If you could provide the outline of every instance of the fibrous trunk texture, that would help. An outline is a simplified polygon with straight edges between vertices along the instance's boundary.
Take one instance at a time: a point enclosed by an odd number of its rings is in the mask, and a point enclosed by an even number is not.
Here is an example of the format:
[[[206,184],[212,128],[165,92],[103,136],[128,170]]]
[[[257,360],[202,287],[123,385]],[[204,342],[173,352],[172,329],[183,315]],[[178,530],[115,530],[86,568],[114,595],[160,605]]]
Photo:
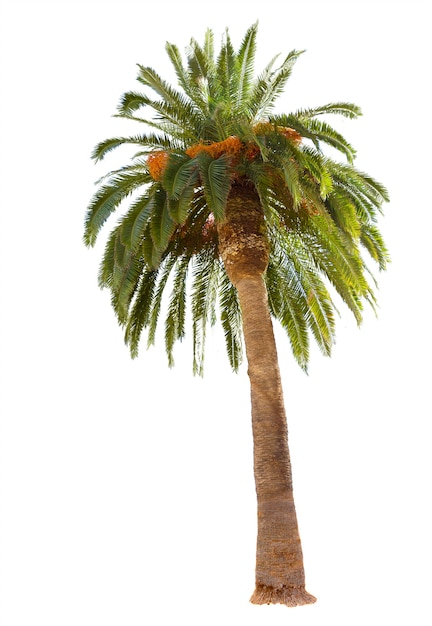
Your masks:
[[[242,311],[243,327],[251,389],[252,421],[254,444],[254,469],[258,509],[258,526],[256,572],[256,587],[250,602],[257,604],[279,603],[291,606],[314,603],[316,599],[306,591],[302,552],[293,497],[291,467],[288,447],[286,417],[276,348],[263,273],[268,265],[268,244],[265,233],[263,212],[255,190],[243,186],[234,186],[228,199],[225,220],[218,228],[219,249],[229,277],[237,290]]]

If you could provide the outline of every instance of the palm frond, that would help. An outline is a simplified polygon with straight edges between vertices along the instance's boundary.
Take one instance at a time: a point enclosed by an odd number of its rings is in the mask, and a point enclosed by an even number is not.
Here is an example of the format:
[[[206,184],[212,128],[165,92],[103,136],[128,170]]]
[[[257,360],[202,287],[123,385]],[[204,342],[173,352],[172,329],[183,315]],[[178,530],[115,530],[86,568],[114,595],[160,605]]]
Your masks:
[[[360,107],[352,103],[344,102],[340,102],[336,103],[330,103],[317,107],[297,110],[293,115],[301,119],[310,119],[323,114],[337,114],[350,119],[354,119],[362,115],[362,112]]]
[[[153,298],[155,291],[160,268],[154,269],[145,268],[140,276],[140,282],[133,304],[130,310],[125,330],[125,342],[129,347],[132,358],[136,358],[138,354],[139,345],[143,329],[148,326],[150,315],[154,300]]]
[[[110,152],[120,146],[126,144],[139,145],[150,149],[155,148],[160,148],[171,149],[176,148],[177,144],[166,134],[159,135],[150,133],[128,137],[116,137],[110,138],[96,145],[91,156],[96,162],[101,160]],[[129,116],[121,116],[125,118]]]
[[[120,240],[117,240],[116,247],[123,248],[121,257],[118,263],[115,264],[111,289],[112,298],[111,299],[112,305],[116,313],[119,322],[122,326],[127,322],[129,307],[135,292],[139,284],[139,280],[144,267],[144,262],[141,256],[123,245]]]
[[[383,185],[368,175],[356,169],[349,165],[329,161],[329,168],[333,179],[350,194],[359,198],[361,202],[366,199],[365,208],[370,214],[372,219],[375,215],[375,209],[381,210],[382,203],[389,200],[388,190]]]
[[[165,326],[165,345],[168,358],[168,363],[170,367],[174,367],[173,350],[174,346],[177,340],[181,340],[185,334],[186,295],[187,275],[190,259],[189,255],[185,255],[178,259],[174,271],[174,275],[171,290],[170,299],[167,311]]]
[[[327,160],[320,152],[309,146],[302,146],[301,153],[301,164],[305,169],[304,175],[307,171],[310,173],[315,184],[319,186],[319,192],[322,199],[326,199],[331,193],[333,189],[333,181],[329,170],[327,166]]]
[[[141,256],[129,248],[123,243],[122,232],[122,226],[120,223],[112,232],[107,242],[100,266],[99,273],[99,286],[102,288],[108,287],[111,292],[111,302],[117,317],[120,324],[124,324],[127,319],[129,304],[138,285],[143,268],[144,262]]]
[[[329,293],[323,282],[315,272],[311,275],[308,275],[309,281],[309,288],[307,294],[307,305],[306,320],[316,342],[322,353],[326,356],[330,356],[332,347],[335,340],[335,308]]]
[[[168,55],[176,73],[179,84],[187,95],[192,96],[189,92],[190,87],[189,78],[188,74],[184,66],[180,51],[176,45],[168,42],[166,42],[165,49]]]
[[[248,100],[248,96],[253,83],[254,73],[254,64],[256,49],[256,40],[258,25],[257,22],[247,30],[237,55],[238,74],[237,83],[237,96],[236,109],[243,113],[247,111],[246,105]]]
[[[212,30],[208,28],[205,33],[204,41],[203,50],[213,69],[215,69],[214,56],[214,34]]]
[[[192,38],[186,52],[189,70],[190,79],[194,81],[197,84],[203,85],[204,81],[208,80],[210,75],[215,71],[215,67],[213,57],[208,55],[207,50],[202,48],[196,40]]]
[[[196,159],[199,165],[199,169],[203,185],[204,193],[209,209],[213,214],[217,222],[223,220],[225,212],[225,206],[231,186],[231,181],[229,161],[229,157],[224,154],[215,160],[208,154],[202,152],[197,155]]]
[[[339,229],[350,236],[355,240],[359,238],[361,229],[361,224],[360,219],[354,204],[348,196],[336,189],[327,197],[325,204],[329,213]]]
[[[204,251],[194,257],[193,274],[191,293],[191,302],[193,345],[193,370],[194,374],[203,375],[206,332],[208,323],[213,325],[216,319],[216,302],[218,287],[219,275],[218,262],[213,255]]]
[[[149,87],[162,97],[162,101],[175,107],[182,108],[187,105],[187,101],[183,95],[178,91],[171,87],[168,82],[161,78],[153,68],[138,64],[139,71],[138,73],[137,80],[144,85]]]
[[[270,114],[268,117],[269,122],[275,126],[288,127],[299,133],[303,139],[308,139],[312,142],[316,149],[320,148],[319,147],[319,141],[315,136],[313,132],[309,131],[308,129],[301,121],[296,115],[290,114]]]
[[[126,115],[128,114],[132,114],[141,108],[149,104],[150,98],[144,94],[140,92],[134,91],[130,91],[124,93],[121,97],[120,101],[117,107],[118,113]]]
[[[156,206],[154,193],[156,190],[154,186],[149,192],[139,197],[136,201],[132,203],[128,211],[121,221],[122,228],[121,233],[123,243],[129,247],[132,251],[136,251],[144,236],[144,230]]]
[[[295,358],[302,369],[306,370],[309,357],[309,341],[307,329],[307,324],[300,304],[304,295],[301,283],[297,280],[294,284],[290,279],[295,278],[295,275],[281,275],[280,268],[272,263],[270,263],[266,273],[266,280],[270,310],[273,316],[275,316],[287,333],[291,346],[292,351]]]
[[[221,321],[225,337],[225,342],[228,358],[233,371],[237,372],[242,362],[243,358],[242,329],[242,319],[240,306],[236,289],[229,280],[226,272],[221,269],[220,272],[219,295],[219,302],[221,314]]]
[[[361,230],[360,241],[370,255],[378,264],[380,270],[385,270],[390,259],[390,257],[382,236],[380,232],[376,226],[371,224],[363,224]]]
[[[249,103],[249,109],[253,111],[253,117],[258,118],[267,116],[273,107],[276,99],[280,96],[292,72],[293,67],[298,58],[305,51],[292,50],[284,60],[280,67],[273,71],[268,71],[258,80],[252,93],[251,102],[253,96],[254,104],[252,108]]]
[[[224,112],[228,117],[233,110],[233,106],[236,99],[236,89],[237,85],[236,80],[236,55],[227,29],[226,30],[223,43],[218,57],[216,63],[216,76],[223,95],[223,101]]]
[[[280,245],[288,256],[292,254],[290,241],[286,233],[295,233],[301,240],[318,271],[330,282],[353,313],[358,323],[362,321],[362,307],[361,300],[369,290],[369,286],[364,275],[364,266],[359,251],[350,238],[343,235],[326,212],[316,215],[310,215],[300,210],[297,215],[283,212],[279,214],[286,225],[286,229],[279,229]],[[279,211],[279,206],[275,204],[275,211]]]
[[[202,122],[194,107],[189,102],[184,101],[183,106],[177,105],[161,100],[155,100],[147,99],[147,105],[157,114],[154,120],[147,119],[133,115],[127,112],[121,112],[114,116],[140,122],[157,129],[161,131],[168,136],[172,135],[175,139],[180,138],[185,138],[193,141],[196,137]]]
[[[192,190],[196,187],[198,180],[198,163],[196,159],[192,159],[185,155],[172,153],[169,158],[163,176],[163,185],[169,196],[174,199],[179,199],[187,187]]]
[[[258,77],[254,80],[249,97],[248,108],[249,118],[254,122],[260,121],[259,110],[260,112],[260,104],[268,89],[268,84],[274,71],[273,67],[280,54],[276,54],[270,61]]]
[[[159,188],[158,194],[155,194],[155,201],[156,205],[153,211],[150,222],[150,233],[152,241],[156,250],[159,254],[158,256],[162,255],[166,249],[170,238],[174,231],[176,225],[170,214],[169,205],[169,201],[166,193]]]
[[[322,142],[341,152],[346,158],[351,165],[356,157],[356,151],[343,136],[327,123],[316,119],[300,118],[302,123],[315,138],[317,141]]]
[[[98,233],[106,221],[119,205],[123,201],[136,189],[149,182],[149,176],[140,172],[117,174],[111,177],[108,182],[101,186],[94,195],[88,207],[85,222],[84,241],[87,246],[94,246]]]
[[[148,332],[147,347],[149,347],[155,343],[156,334],[162,302],[162,299],[167,282],[171,272],[176,263],[177,259],[174,255],[167,254],[160,264],[157,279],[157,283],[154,288],[152,295],[151,304],[147,319]]]
[[[329,293],[319,275],[317,268],[309,251],[298,234],[292,233],[285,234],[282,240],[276,232],[272,239],[273,245],[270,264],[275,278],[274,283],[280,294],[281,302],[294,298],[295,304],[313,335],[319,347],[324,355],[330,355],[334,339],[334,313],[335,309]],[[289,246],[290,254],[287,254],[287,245]]]

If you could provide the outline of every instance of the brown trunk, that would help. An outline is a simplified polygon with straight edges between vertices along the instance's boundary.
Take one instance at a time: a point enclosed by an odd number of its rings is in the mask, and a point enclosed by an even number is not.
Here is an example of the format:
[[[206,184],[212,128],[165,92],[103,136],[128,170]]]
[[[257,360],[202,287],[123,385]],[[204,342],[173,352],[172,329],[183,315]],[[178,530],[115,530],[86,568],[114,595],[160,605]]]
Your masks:
[[[265,233],[263,213],[257,194],[254,190],[244,186],[234,186],[228,199],[225,220],[218,228],[220,253],[229,277],[237,290],[242,311],[243,327],[251,389],[252,421],[254,444],[254,469],[258,508],[258,527],[256,573],[256,587],[250,602],[257,604],[279,603],[291,606],[313,603],[316,599],[306,591],[302,552],[293,497],[291,469],[287,437],[287,426],[277,354],[263,274],[268,264],[268,245]]]

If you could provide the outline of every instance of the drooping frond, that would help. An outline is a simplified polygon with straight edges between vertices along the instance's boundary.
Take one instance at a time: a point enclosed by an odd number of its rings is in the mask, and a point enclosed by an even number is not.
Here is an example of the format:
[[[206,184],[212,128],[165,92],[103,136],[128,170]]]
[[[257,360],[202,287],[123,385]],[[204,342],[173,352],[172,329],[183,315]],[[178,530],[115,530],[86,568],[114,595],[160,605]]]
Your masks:
[[[156,209],[153,211],[150,222],[150,234],[156,255],[157,262],[161,259],[163,254],[166,249],[171,236],[174,232],[176,224],[171,216],[169,199],[166,193],[162,190],[158,190],[155,200],[156,204]],[[155,264],[155,260],[153,260],[153,264]]]
[[[354,204],[348,195],[335,188],[326,200],[325,206],[336,225],[340,230],[355,240],[358,240],[361,230],[361,223]]]
[[[158,272],[157,283],[152,294],[152,299],[147,322],[148,332],[147,347],[154,345],[155,341],[158,324],[164,292],[169,277],[178,259],[173,254],[167,254],[158,267]]]
[[[129,250],[123,244],[121,238],[121,224],[113,230],[107,242],[99,271],[99,283],[100,287],[108,287],[111,291],[111,302],[119,322],[123,323],[127,314],[127,308],[131,295],[136,287],[136,282],[139,278],[142,268],[142,264],[138,258]],[[130,276],[131,272],[135,276]]]
[[[131,204],[129,211],[125,215],[121,222],[122,226],[122,239],[125,245],[133,251],[137,250],[144,236],[144,230],[153,212],[156,208],[155,198],[156,190],[151,190],[136,200]]]
[[[272,314],[278,319],[290,338],[293,353],[302,369],[306,369],[309,355],[309,342],[306,331],[310,330],[323,354],[329,355],[334,339],[334,315],[335,309],[329,293],[318,272],[312,256],[299,235],[293,232],[287,232],[283,233],[275,232],[270,262],[266,277]]]
[[[168,193],[170,198],[178,200],[187,188],[194,188],[198,182],[199,164],[196,160],[192,159],[186,155],[172,153],[167,161],[163,173],[163,185]],[[178,220],[181,224],[186,217],[186,213],[183,218]]]
[[[214,325],[216,318],[216,307],[219,277],[219,261],[211,254],[206,251],[202,251],[194,257],[193,275],[191,291],[191,306],[192,322],[193,344],[193,373],[201,375],[203,374],[206,333],[208,324]]]
[[[343,136],[327,123],[316,119],[303,118],[299,117],[300,120],[304,127],[312,134],[316,141],[321,142],[328,145],[342,153],[351,165],[353,163],[356,153],[353,147],[346,140]]]
[[[308,329],[302,305],[305,299],[305,295],[303,287],[297,276],[291,272],[283,270],[280,264],[276,264],[270,263],[266,275],[266,282],[271,313],[277,318],[288,335],[294,357],[302,368],[306,369],[309,358],[309,344]]]
[[[136,358],[138,354],[139,345],[143,329],[147,327],[149,323],[150,313],[152,309],[155,290],[160,268],[154,269],[144,268],[140,278],[140,282],[135,299],[129,311],[125,332],[125,343],[129,346],[132,358]]]
[[[389,200],[388,192],[384,186],[369,176],[355,169],[344,164],[334,162],[329,160],[329,167],[331,175],[337,186],[341,189],[353,199],[357,199],[357,207],[362,206],[364,213],[369,215],[374,222],[376,218],[376,212],[381,210],[382,203]]]
[[[382,236],[380,232],[376,226],[372,224],[363,224],[361,229],[360,240],[361,243],[371,256],[373,260],[377,262],[380,270],[385,270],[390,259],[390,257]]]
[[[185,255],[178,259],[175,267],[169,303],[165,323],[165,344],[170,368],[174,365],[173,350],[176,341],[181,340],[185,334],[186,300],[187,277],[190,260],[189,256]]]
[[[220,267],[220,277],[219,300],[221,315],[221,321],[225,337],[226,348],[230,364],[233,370],[237,372],[242,362],[243,358],[242,329],[242,322],[240,306],[236,289],[229,280],[225,272]]]
[[[116,174],[109,179],[108,182],[104,183],[94,195],[88,207],[85,223],[84,241],[86,245],[91,246],[95,244],[98,233],[108,218],[116,209],[133,191],[151,180],[146,172],[127,172],[123,174]]]
[[[215,159],[211,157],[205,152],[201,152],[196,158],[198,162],[203,185],[203,190],[208,208],[214,216],[216,221],[222,221],[224,216],[225,208],[226,203],[231,186],[231,180],[229,164],[229,159],[225,154]]]

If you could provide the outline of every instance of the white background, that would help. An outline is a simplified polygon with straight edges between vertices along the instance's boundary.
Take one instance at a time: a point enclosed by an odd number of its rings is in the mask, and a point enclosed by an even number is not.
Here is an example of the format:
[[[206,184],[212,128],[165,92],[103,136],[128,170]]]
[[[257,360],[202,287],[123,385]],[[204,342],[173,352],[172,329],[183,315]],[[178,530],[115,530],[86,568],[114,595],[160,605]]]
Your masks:
[[[431,4],[425,1],[233,2],[29,1],[1,1],[1,378],[1,626],[94,626],[264,624],[355,626],[393,624],[430,625],[430,555],[431,279]],[[209,336],[205,379],[192,378],[190,341],[178,347],[176,368],[168,370],[162,342],[131,362],[106,294],[97,288],[97,270],[106,230],[96,250],[86,250],[82,243],[84,212],[98,177],[128,158],[121,152],[96,167],[89,158],[94,144],[108,136],[137,132],[135,124],[111,118],[122,92],[136,88],[136,63],[148,65],[172,79],[164,48],[166,39],[184,49],[192,35],[201,41],[207,25],[213,28],[217,42],[227,25],[237,48],[248,26],[259,18],[257,71],[276,53],[306,48],[276,109],[284,111],[341,100],[355,101],[365,112],[361,120],[336,124],[358,150],[357,165],[387,185],[392,198],[381,226],[393,258],[387,274],[379,276],[379,318],[367,313],[361,330],[343,309],[333,358],[325,359],[314,349],[308,377],[294,363],[286,337],[276,329],[288,417],[297,506],[303,544],[308,590],[319,598],[316,605],[292,609],[280,606],[256,607],[247,603],[254,586],[255,516],[248,379],[245,366],[238,375],[231,374],[219,329]]]

